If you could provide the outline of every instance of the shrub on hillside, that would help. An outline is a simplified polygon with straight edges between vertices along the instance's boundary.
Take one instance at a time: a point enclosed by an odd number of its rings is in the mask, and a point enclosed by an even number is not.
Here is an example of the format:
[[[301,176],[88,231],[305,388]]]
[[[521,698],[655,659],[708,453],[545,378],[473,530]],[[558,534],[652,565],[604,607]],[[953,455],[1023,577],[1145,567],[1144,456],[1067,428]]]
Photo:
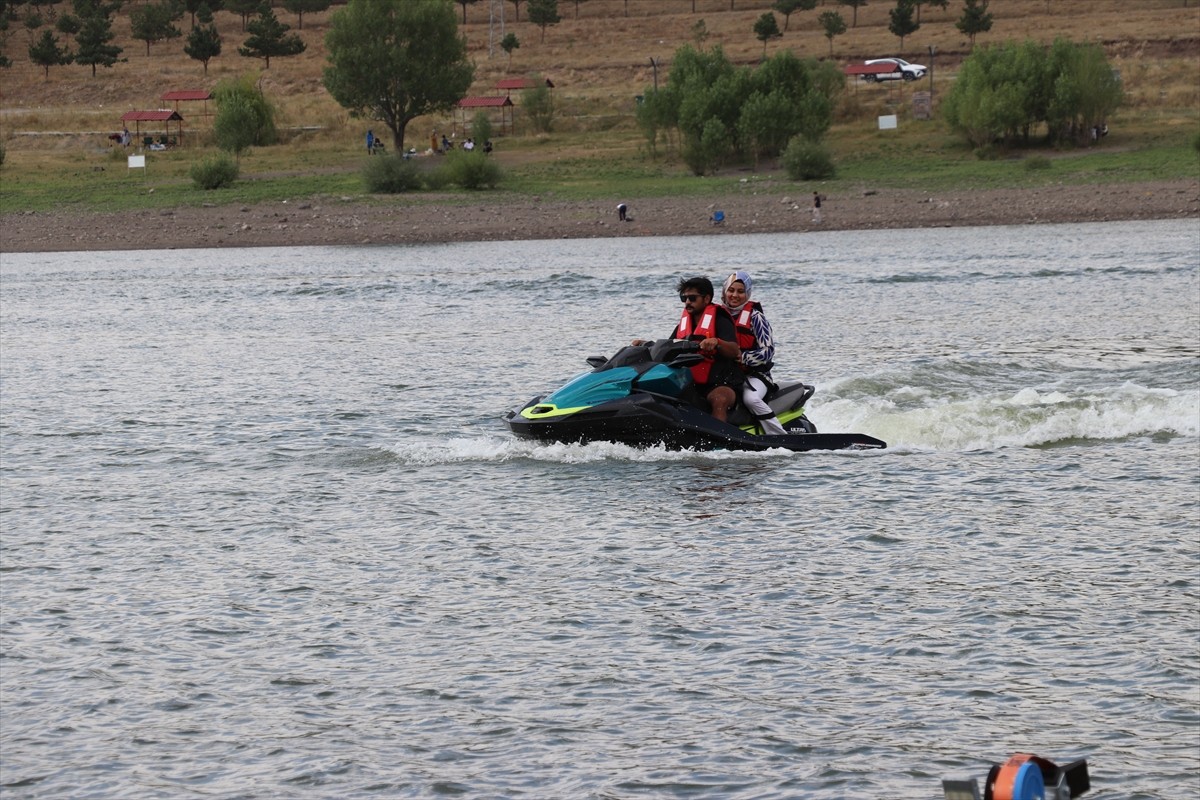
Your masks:
[[[238,178],[239,170],[237,163],[227,155],[222,154],[214,156],[192,165],[189,172],[191,178],[196,188],[207,190],[216,189],[231,185]]]
[[[1200,152],[1200,133],[1197,133],[1193,139],[1193,148],[1198,152]],[[2,163],[2,152],[0,152],[0,163]]]
[[[450,181],[466,189],[494,188],[500,181],[500,169],[496,161],[480,151],[467,151],[455,150],[447,155],[444,168]]]
[[[1047,170],[1051,168],[1052,164],[1049,158],[1039,155],[1034,155],[1024,160],[1024,166],[1027,171],[1034,171]]]
[[[809,141],[801,136],[795,136],[790,141],[782,157],[783,166],[792,180],[812,180],[832,178],[836,172],[831,152],[821,144]]]
[[[363,170],[363,177],[367,190],[372,193],[397,194],[420,190],[423,183],[421,174],[415,163],[395,154],[368,158]]]

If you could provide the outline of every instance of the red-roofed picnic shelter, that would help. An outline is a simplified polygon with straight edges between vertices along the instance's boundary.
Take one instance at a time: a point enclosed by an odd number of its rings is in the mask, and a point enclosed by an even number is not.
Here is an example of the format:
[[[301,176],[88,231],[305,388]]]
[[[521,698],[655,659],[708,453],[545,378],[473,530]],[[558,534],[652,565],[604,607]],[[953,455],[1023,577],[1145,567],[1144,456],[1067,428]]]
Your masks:
[[[541,82],[525,77],[527,78],[517,78],[503,79],[497,82],[495,88],[498,90],[508,93],[515,90],[522,90],[534,88],[540,85],[544,85],[548,88],[554,88],[553,82],[548,78]]]
[[[147,123],[148,129],[157,129],[158,125],[152,123],[161,123],[165,136],[160,139],[161,143],[166,144],[165,139],[169,139],[171,132],[171,122],[177,123],[176,130],[176,141],[182,144],[182,128],[183,118],[178,112],[170,109],[130,111],[122,115],[121,119],[127,128],[129,122],[134,122],[136,135],[142,138],[140,127],[143,122]],[[146,144],[145,139],[142,144]]]
[[[202,113],[206,118],[209,114],[207,107],[207,101],[213,98],[210,91],[206,90],[174,90],[167,91],[159,98],[166,103],[174,103],[175,110],[178,111],[180,102],[193,102],[202,101],[204,104]]]
[[[465,135],[467,128],[467,115],[481,110],[499,109],[501,133],[513,131],[513,109],[514,105],[510,97],[506,96],[484,96],[466,97],[460,100],[457,106],[457,110],[461,116],[459,122]]]

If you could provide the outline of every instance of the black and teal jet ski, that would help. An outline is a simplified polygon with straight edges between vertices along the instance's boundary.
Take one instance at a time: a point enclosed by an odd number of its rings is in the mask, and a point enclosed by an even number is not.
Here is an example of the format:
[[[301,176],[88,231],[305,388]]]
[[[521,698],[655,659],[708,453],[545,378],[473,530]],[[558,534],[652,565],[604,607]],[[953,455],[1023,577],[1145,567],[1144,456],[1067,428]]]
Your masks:
[[[766,397],[788,434],[764,435],[751,415],[739,403],[726,424],[696,407],[690,367],[701,360],[697,342],[665,339],[646,344],[623,347],[610,358],[594,355],[586,360],[593,369],[576,377],[550,395],[535,398],[504,416],[509,427],[518,437],[547,442],[578,443],[605,441],[640,447],[660,445],[672,449],[699,449],[763,450],[781,448],[794,451],[885,448],[885,442],[860,433],[819,433],[805,415],[804,405],[816,390],[801,382],[780,386]]]

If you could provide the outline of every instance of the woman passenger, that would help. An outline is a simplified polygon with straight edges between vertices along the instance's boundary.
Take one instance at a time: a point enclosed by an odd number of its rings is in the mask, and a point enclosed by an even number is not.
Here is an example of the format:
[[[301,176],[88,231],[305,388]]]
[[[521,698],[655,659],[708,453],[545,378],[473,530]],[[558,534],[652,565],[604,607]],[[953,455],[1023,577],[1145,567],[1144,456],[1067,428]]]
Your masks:
[[[774,349],[772,329],[759,304],[750,300],[752,280],[747,272],[738,269],[724,281],[722,298],[723,304],[734,319],[740,353],[739,363],[745,375],[742,400],[765,434],[777,435],[787,433],[765,399],[770,385],[770,372],[773,365]]]

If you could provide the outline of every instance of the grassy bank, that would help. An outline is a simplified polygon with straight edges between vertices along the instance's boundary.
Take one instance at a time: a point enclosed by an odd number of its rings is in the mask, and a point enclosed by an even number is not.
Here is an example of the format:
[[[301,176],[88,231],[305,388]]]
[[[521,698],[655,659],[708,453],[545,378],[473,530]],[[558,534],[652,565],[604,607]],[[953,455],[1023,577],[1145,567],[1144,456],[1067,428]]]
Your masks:
[[[232,55],[245,35],[235,14],[217,14],[226,49],[202,78],[198,65],[181,54],[181,41],[156,44],[151,54],[129,35],[127,14],[119,18],[115,33],[129,60],[93,78],[83,66],[54,67],[48,76],[24,59],[18,37],[9,41],[14,67],[1,72],[0,133],[7,155],[0,169],[0,213],[49,210],[118,211],[347,197],[374,203],[433,203],[433,195],[366,197],[362,183],[363,135],[370,122],[348,118],[321,87],[322,44],[331,16],[326,12],[305,16],[306,52],[259,73],[259,84],[276,105],[286,142],[244,154],[236,186],[207,192],[192,187],[189,167],[212,153],[207,120],[188,109],[187,147],[147,154],[147,170],[127,170],[124,151],[106,141],[126,109],[155,107],[160,88],[210,88],[219,80],[255,71],[257,62]],[[927,90],[925,80],[918,85],[848,85],[828,140],[839,174],[821,185],[823,192],[863,187],[920,189],[1032,187],[1062,183],[1095,184],[1198,177],[1200,160],[1191,143],[1200,130],[1200,40],[1195,33],[1200,11],[1177,0],[1150,0],[1134,9],[1121,0],[1006,0],[982,45],[1008,38],[1099,40],[1121,75],[1127,98],[1101,145],[1090,149],[1014,151],[983,161],[939,122],[917,122],[908,117],[912,90]],[[763,51],[749,29],[771,0],[713,0],[664,0],[626,5],[622,0],[589,0],[576,20],[572,3],[560,3],[564,20],[542,39],[535,26],[508,21],[523,43],[511,62],[488,44],[491,27],[485,4],[470,5],[463,31],[478,72],[471,94],[491,94],[497,79],[536,72],[556,79],[557,131],[537,136],[524,128],[518,111],[516,133],[498,137],[495,158],[506,174],[500,191],[476,193],[438,192],[437,202],[549,196],[572,200],[667,197],[750,191],[807,192],[811,186],[790,183],[775,163],[727,166],[712,177],[695,178],[670,151],[650,154],[633,121],[633,98],[655,79],[647,55],[664,60],[704,29],[703,47],[719,45],[738,63],[754,63]],[[833,58],[841,64],[887,54],[922,60],[936,46],[936,92],[942,97],[970,46],[954,27],[956,13],[927,10],[920,32],[902,50],[887,29],[887,3],[872,3],[859,10],[859,25],[835,41]],[[787,48],[802,56],[831,57],[813,13],[792,15],[789,31],[769,49]],[[456,120],[446,115],[413,121],[407,144],[423,147],[431,131],[452,131]],[[898,130],[878,131],[877,115],[899,114]]]
[[[147,170],[127,169],[125,149],[84,153],[50,152],[4,164],[0,185],[0,213],[70,209],[81,211],[145,211],[164,208],[348,197],[382,203],[430,203],[432,195],[368,196],[360,174],[367,156],[318,142],[257,149],[242,157],[242,178],[232,188],[210,191],[195,189],[187,173],[199,152],[187,148],[147,154]],[[838,166],[838,177],[819,183],[822,192],[866,188],[946,189],[957,188],[1018,188],[1062,184],[1117,184],[1125,182],[1200,177],[1200,157],[1193,145],[1194,134],[1185,126],[1152,135],[1134,130],[1114,130],[1099,148],[1016,151],[983,161],[937,123],[912,123],[895,132],[834,131],[831,140]],[[505,173],[500,191],[458,192],[465,202],[500,201],[509,196],[551,196],[564,200],[633,199],[755,191],[808,192],[812,185],[791,182],[776,164],[727,168],[710,177],[695,178],[669,153],[649,158],[634,135],[625,136],[625,146],[589,154],[587,134],[563,134],[540,140],[505,142],[510,149],[494,155]],[[457,193],[438,192],[437,202],[452,202]]]

